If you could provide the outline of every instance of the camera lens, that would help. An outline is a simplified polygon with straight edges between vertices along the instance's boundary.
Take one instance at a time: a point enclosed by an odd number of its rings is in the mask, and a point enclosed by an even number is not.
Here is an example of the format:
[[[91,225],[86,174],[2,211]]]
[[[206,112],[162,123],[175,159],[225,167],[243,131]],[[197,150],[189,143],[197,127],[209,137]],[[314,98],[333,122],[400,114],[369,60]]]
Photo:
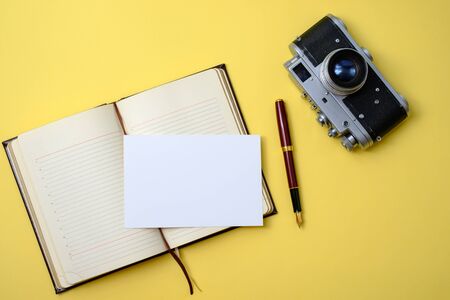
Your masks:
[[[342,59],[338,61],[332,67],[333,76],[339,79],[340,81],[349,82],[355,78],[357,73],[357,68],[354,62],[348,59]]]
[[[343,95],[347,95],[355,92],[363,86],[367,77],[367,72],[368,68],[365,59],[356,50],[345,48],[343,49],[339,49],[332,52],[325,58],[320,71],[320,79],[327,89],[336,94]]]

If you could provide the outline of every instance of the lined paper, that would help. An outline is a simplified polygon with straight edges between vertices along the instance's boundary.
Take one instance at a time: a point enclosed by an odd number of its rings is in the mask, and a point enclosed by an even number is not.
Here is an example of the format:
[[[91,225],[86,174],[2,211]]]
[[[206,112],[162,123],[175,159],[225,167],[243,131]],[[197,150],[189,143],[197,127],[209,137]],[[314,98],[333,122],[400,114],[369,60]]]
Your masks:
[[[130,130],[135,134],[163,134],[167,135],[176,134],[193,134],[197,133],[206,134],[221,134],[227,132],[226,123],[222,115],[216,98],[210,98],[191,105],[186,104],[182,107],[159,117],[154,118],[133,126]]]
[[[33,182],[38,201],[33,204],[38,213],[45,217],[40,225],[59,255],[56,259],[61,265],[64,272],[63,281],[71,284],[115,269],[127,264],[152,256],[165,250],[159,232],[151,229],[125,229],[123,211],[123,134],[112,105],[107,105],[77,115],[32,131],[19,137],[19,145]]]

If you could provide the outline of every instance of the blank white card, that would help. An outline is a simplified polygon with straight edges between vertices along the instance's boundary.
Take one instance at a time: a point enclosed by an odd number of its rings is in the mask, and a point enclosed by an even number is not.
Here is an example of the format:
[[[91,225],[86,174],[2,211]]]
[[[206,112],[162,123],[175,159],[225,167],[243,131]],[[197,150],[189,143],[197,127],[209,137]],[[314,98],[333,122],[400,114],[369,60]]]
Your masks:
[[[124,167],[125,177],[124,181],[125,205],[125,227],[132,228],[235,226],[261,226],[263,221],[260,136],[250,135],[194,135],[152,136],[126,135],[124,139]]]

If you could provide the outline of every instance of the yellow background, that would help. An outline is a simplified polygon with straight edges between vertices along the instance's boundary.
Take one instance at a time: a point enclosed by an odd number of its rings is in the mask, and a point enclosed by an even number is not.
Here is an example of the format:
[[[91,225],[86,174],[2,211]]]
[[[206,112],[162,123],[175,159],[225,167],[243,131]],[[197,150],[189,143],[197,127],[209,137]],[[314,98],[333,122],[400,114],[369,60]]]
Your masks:
[[[262,135],[264,168],[279,214],[266,219],[264,228],[241,228],[185,248],[183,256],[203,290],[190,297],[183,276],[175,262],[167,255],[131,267],[56,296],[5,156],[0,156],[1,180],[0,237],[0,299],[11,299],[450,299],[450,159],[449,155],[450,71],[450,6],[448,1],[219,1],[9,1],[1,0],[0,8],[0,139],[4,140],[51,121],[221,63],[226,64],[250,132]],[[315,114],[300,97],[300,92],[289,79],[281,64],[292,57],[287,45],[329,11],[342,18],[357,42],[370,50],[377,66],[394,87],[409,99],[411,113],[409,118],[375,147],[365,152],[348,153],[314,121]],[[305,223],[301,231],[295,226],[277,133],[274,105],[275,98],[285,98],[295,147],[295,157],[302,190]]]

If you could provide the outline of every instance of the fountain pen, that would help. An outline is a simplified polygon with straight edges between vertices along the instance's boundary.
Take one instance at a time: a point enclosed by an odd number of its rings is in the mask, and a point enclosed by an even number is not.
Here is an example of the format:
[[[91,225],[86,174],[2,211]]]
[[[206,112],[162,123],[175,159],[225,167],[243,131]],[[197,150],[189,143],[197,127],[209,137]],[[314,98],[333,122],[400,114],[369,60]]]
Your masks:
[[[296,175],[293,156],[293,147],[291,141],[290,134],[285,106],[283,100],[280,99],[275,102],[277,119],[278,129],[280,137],[281,146],[283,153],[285,165],[288,181],[291,197],[294,212],[296,216],[296,221],[299,227],[302,223],[302,217],[301,213],[302,211],[300,202],[300,198],[298,185]]]

